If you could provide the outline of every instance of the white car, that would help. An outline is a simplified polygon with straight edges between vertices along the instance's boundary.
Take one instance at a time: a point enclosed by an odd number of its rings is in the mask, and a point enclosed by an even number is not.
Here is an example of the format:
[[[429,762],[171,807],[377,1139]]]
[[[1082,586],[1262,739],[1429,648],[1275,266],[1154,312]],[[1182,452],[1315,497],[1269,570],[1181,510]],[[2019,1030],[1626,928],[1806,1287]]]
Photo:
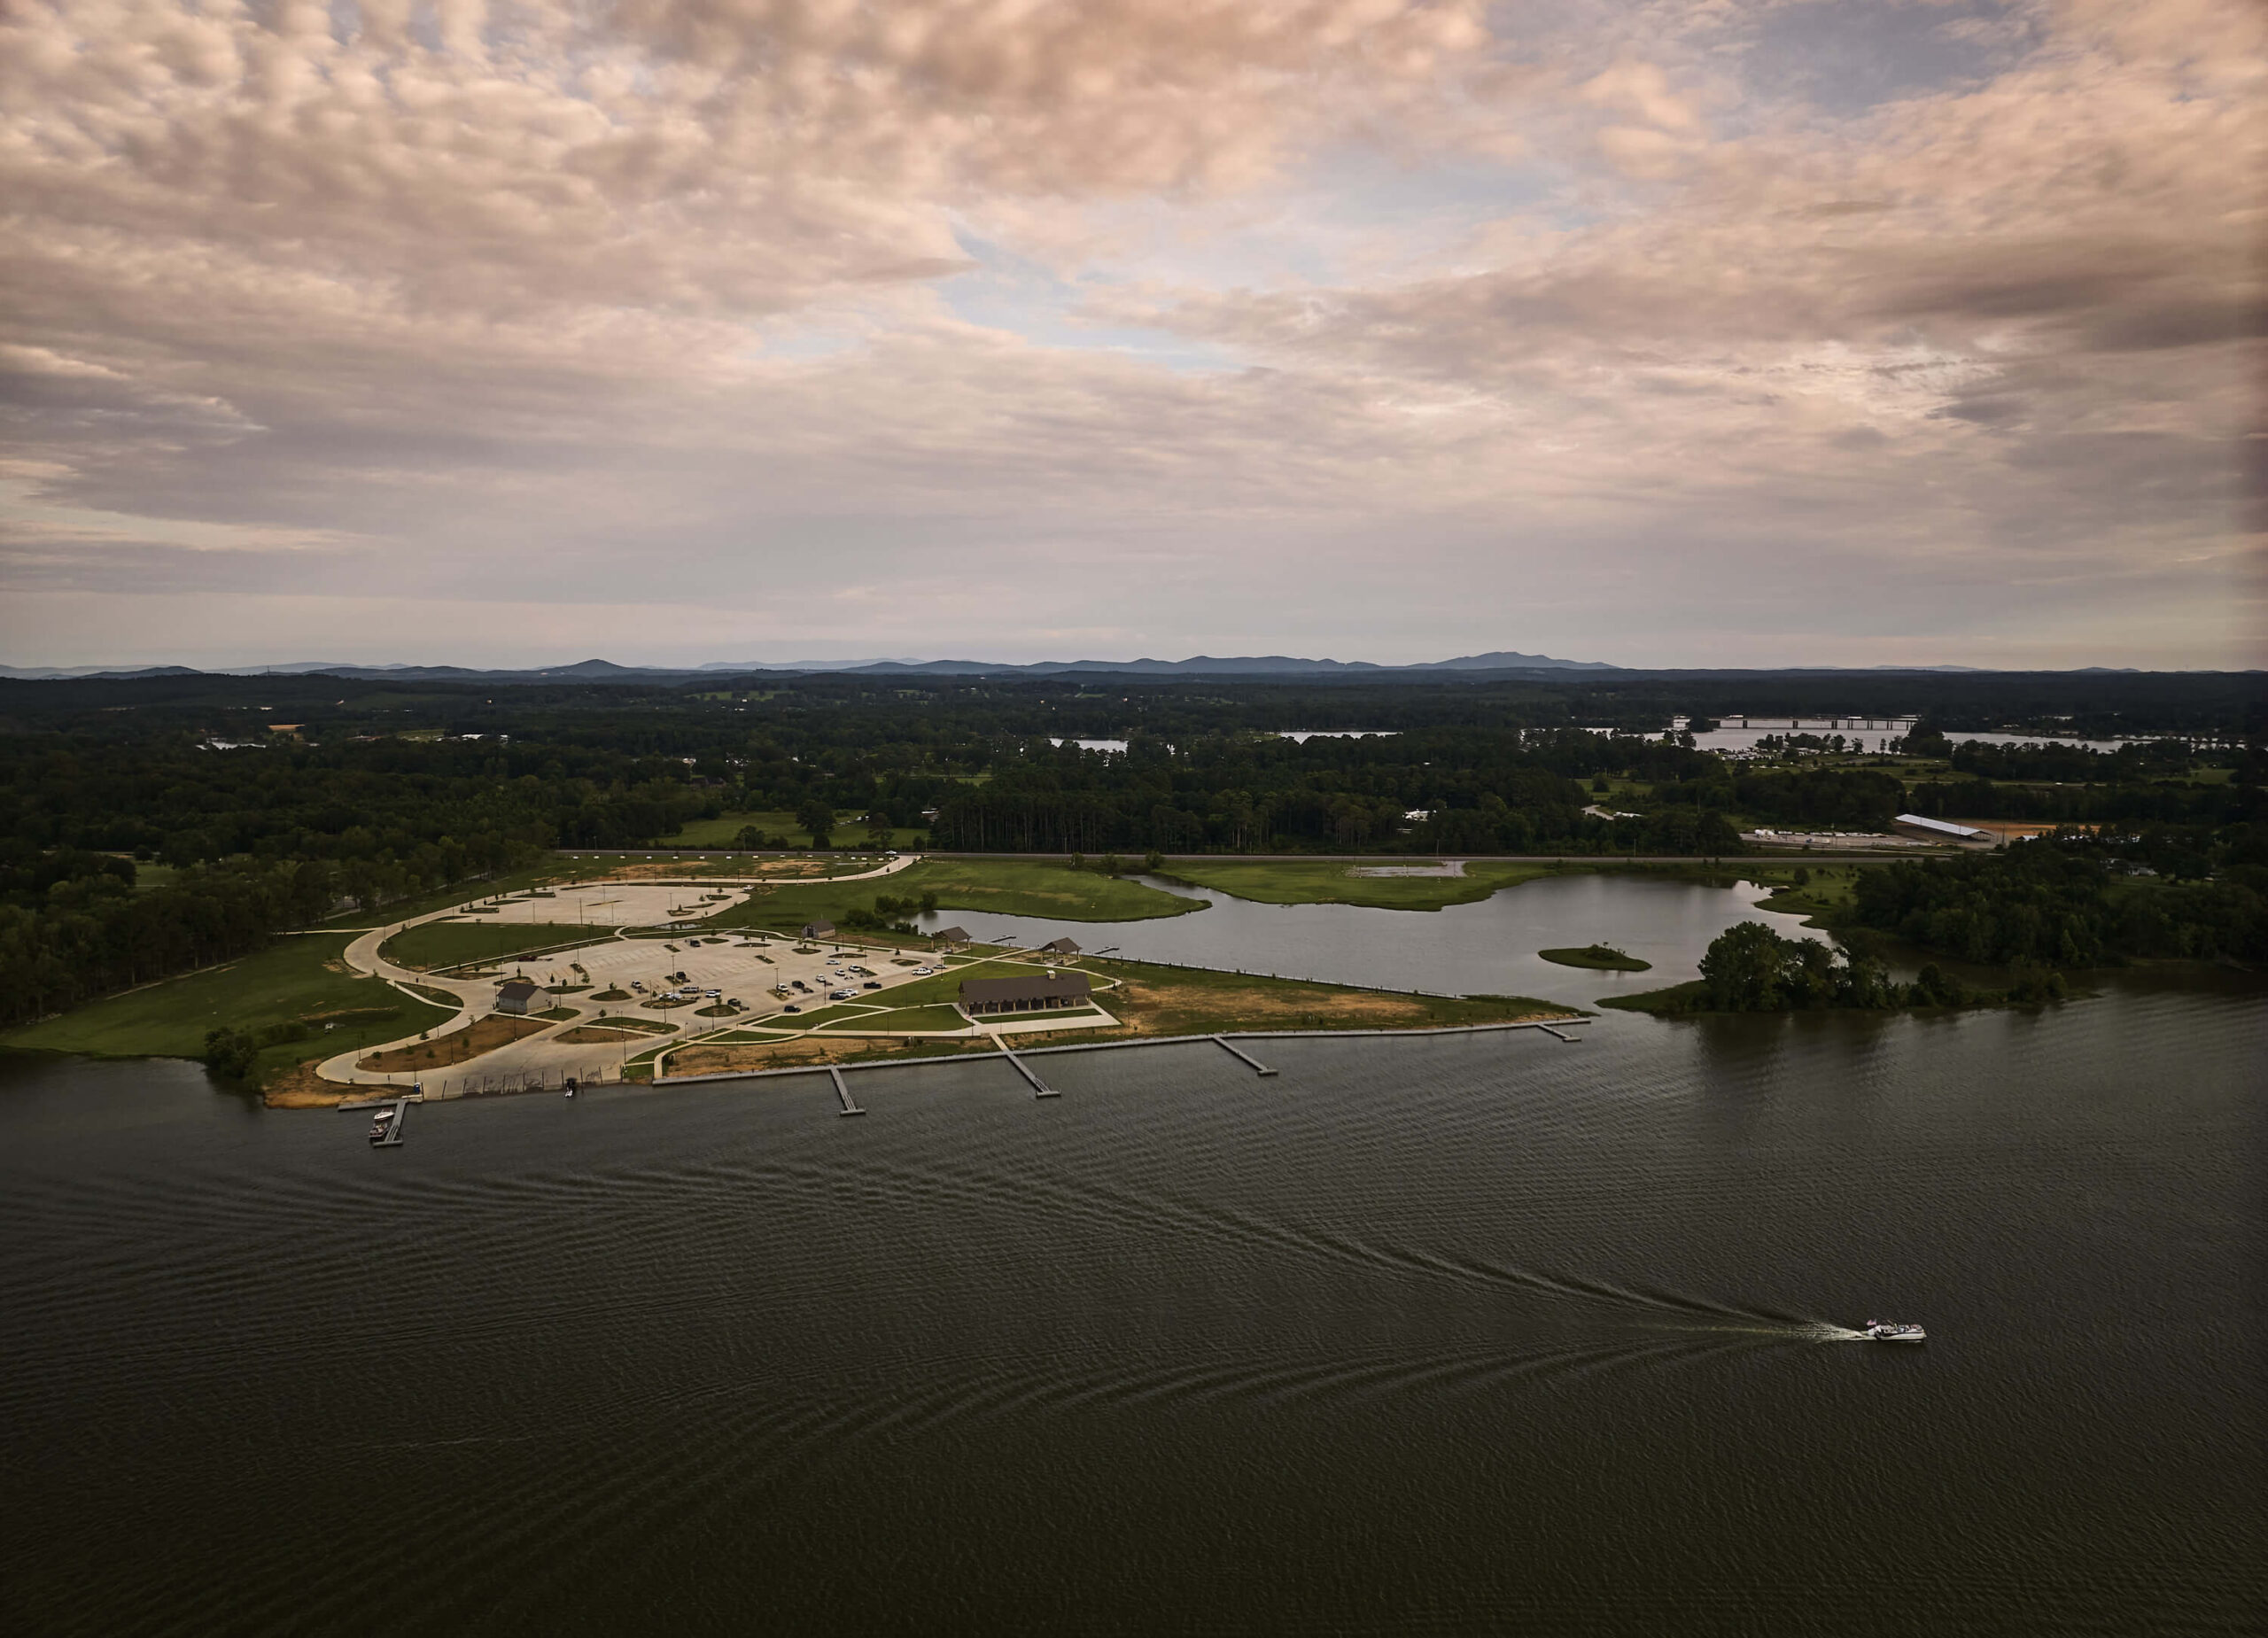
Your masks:
[[[829,992],[829,1000],[843,1000],[857,998],[858,991],[852,988],[841,988]]]

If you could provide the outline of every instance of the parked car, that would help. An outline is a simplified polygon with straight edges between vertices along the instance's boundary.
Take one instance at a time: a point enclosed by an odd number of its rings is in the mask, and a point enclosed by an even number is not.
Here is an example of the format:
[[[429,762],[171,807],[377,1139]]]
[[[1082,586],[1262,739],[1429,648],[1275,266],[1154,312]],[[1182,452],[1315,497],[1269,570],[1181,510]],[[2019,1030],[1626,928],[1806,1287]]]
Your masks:
[[[852,988],[846,987],[831,991],[828,998],[835,1000],[842,1000],[856,998],[858,991]]]
[[[883,987],[878,981],[869,980],[863,984],[862,989],[868,990],[879,990]]]
[[[784,1007],[784,1013],[799,1013],[802,1010],[800,1005],[792,1003]]]

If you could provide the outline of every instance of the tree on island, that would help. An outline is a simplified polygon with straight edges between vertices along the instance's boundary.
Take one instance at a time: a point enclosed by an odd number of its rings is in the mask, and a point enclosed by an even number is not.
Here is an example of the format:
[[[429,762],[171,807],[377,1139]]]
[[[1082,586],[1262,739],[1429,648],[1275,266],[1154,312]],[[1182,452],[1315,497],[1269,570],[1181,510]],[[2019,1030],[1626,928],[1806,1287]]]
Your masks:
[[[1893,982],[1882,964],[1870,957],[1853,955],[1839,962],[1834,951],[1815,939],[1786,940],[1765,924],[1744,920],[1717,936],[1699,963],[1705,1009],[1724,1012],[1767,1012],[1829,1008],[1883,1008],[1899,1005],[1907,999],[1905,989]]]

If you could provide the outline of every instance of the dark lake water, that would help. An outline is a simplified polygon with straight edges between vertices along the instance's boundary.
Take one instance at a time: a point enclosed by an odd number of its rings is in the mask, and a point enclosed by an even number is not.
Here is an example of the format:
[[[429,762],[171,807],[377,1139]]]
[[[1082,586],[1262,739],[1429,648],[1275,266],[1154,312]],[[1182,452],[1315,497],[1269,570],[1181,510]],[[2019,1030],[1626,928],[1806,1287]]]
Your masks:
[[[1610,1014],[1581,1046],[1516,1035],[1267,1043],[1268,1081],[1207,1044],[1047,1059],[1060,1099],[1036,1103],[1003,1065],[956,1063],[860,1075],[865,1120],[836,1120],[823,1077],[462,1103],[414,1110],[401,1149],[371,1151],[359,1117],[248,1107],[182,1064],[0,1063],[0,1409],[8,1473],[0,1619],[10,1632],[270,1631],[1775,1632],[2257,1632],[2264,1616],[2262,1065],[2268,998],[2230,985],[2125,983],[2054,1012],[1666,1022]],[[1932,1340],[1907,1350],[1833,1339],[1868,1316],[1922,1321]]]

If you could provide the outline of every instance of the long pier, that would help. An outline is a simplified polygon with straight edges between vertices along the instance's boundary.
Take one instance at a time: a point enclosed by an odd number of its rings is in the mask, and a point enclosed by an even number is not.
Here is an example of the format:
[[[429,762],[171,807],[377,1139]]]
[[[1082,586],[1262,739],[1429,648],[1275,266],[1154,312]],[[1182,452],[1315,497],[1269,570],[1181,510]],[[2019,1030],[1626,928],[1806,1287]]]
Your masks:
[[[1261,1076],[1272,1076],[1278,1074],[1277,1070],[1264,1066],[1238,1048],[1222,1036],[1216,1035],[1209,1037],[1213,1042],[1251,1067]]]
[[[997,1034],[992,1038],[1000,1053],[1033,1088],[1035,1098],[1048,1098],[1061,1096],[1057,1090],[1048,1087]]]
[[[867,1112],[854,1102],[838,1067],[829,1064],[827,1069],[841,1103],[839,1114],[845,1117],[861,1115]]]

